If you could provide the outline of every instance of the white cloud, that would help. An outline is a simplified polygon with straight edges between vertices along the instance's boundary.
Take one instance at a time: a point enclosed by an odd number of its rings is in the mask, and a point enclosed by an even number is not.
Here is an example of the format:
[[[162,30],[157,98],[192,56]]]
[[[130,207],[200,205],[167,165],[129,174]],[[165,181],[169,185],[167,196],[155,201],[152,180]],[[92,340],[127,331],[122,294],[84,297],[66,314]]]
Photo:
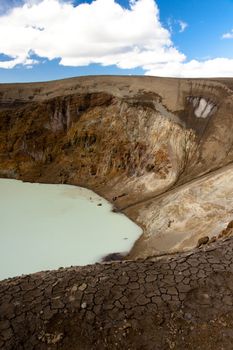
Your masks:
[[[185,30],[188,26],[189,25],[185,22],[181,20],[178,20],[178,23],[180,27],[180,31],[181,33],[185,31]]]
[[[221,58],[209,59],[211,60],[201,61],[194,60],[187,62],[178,62],[168,63],[161,65],[155,65],[150,67],[146,67],[147,71],[146,70],[146,75],[157,75],[161,76],[182,77],[191,77],[189,78],[196,77],[228,77],[233,76],[233,59]]]
[[[26,66],[26,67],[28,66],[32,67],[31,66],[38,63],[37,61],[29,58],[21,57],[17,57],[13,59],[8,61],[0,61],[0,68],[11,69],[15,67],[17,65],[22,64]]]
[[[233,30],[232,28],[231,32],[226,33],[222,35],[222,39],[232,39],[233,37]]]
[[[90,4],[82,3],[76,6],[69,0],[19,0],[24,3],[0,16],[0,53],[11,57],[11,59],[0,62],[0,68],[12,69],[19,64],[31,67],[38,62],[33,59],[32,54],[51,60],[56,58],[60,59],[60,64],[66,66],[82,66],[94,63],[106,66],[115,65],[121,68],[133,68],[140,67],[145,70],[145,74],[164,76],[233,76],[233,60],[221,58],[203,61],[194,61],[187,62],[185,55],[176,48],[171,39],[171,32],[162,26],[159,17],[159,10],[154,0],[129,0],[129,9],[121,7],[115,0],[93,0]],[[185,22],[179,20],[180,30],[184,31],[187,26]]]
[[[116,65],[121,68],[129,68],[142,67],[146,64],[165,62],[181,61],[185,59],[184,55],[177,50],[172,44],[169,31],[162,27],[159,20],[159,13],[158,8],[154,0],[139,0],[130,2],[130,9],[123,8],[113,0],[95,0],[90,4],[84,3],[75,7],[72,3],[55,0],[45,0],[38,2],[28,2],[23,6],[15,8],[10,12],[0,18],[0,50],[6,55],[13,57],[13,60],[6,62],[0,62],[0,67],[11,68],[17,63],[28,64],[31,51],[41,57],[45,57],[49,59],[60,58],[60,64],[67,66],[81,66],[96,63],[104,65]]]

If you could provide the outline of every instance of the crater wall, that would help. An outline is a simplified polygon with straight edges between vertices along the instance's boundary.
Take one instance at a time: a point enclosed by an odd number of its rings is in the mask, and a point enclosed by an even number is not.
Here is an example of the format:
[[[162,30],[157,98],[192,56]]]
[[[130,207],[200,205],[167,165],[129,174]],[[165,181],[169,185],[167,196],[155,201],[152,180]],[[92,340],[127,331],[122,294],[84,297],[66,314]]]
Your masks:
[[[24,84],[0,84],[0,176],[35,182],[58,183],[65,183],[87,187],[92,189],[112,202],[117,210],[122,210],[144,228],[144,237],[160,234],[161,221],[150,201],[156,203],[157,197],[175,189],[179,192],[180,187],[226,166],[233,161],[233,143],[232,139],[233,127],[233,93],[231,87],[231,80],[185,79],[174,79],[143,77],[113,77],[108,76],[78,78],[46,83]],[[167,211],[163,201],[159,209],[162,216],[168,216],[167,221],[175,222],[180,219],[174,210]],[[227,218],[221,221],[221,228],[231,216],[230,209],[233,200],[231,195],[226,205]],[[186,229],[188,238],[194,235],[188,226],[184,225],[181,237]],[[194,215],[193,220],[203,220],[207,211],[203,210],[203,216]],[[211,224],[205,233],[210,236],[214,234]],[[152,253],[162,250],[154,242]],[[178,242],[174,241],[169,247],[174,250]],[[198,238],[202,232],[198,227],[195,232]],[[188,202],[182,196],[183,205]],[[139,216],[138,207],[143,215]]]

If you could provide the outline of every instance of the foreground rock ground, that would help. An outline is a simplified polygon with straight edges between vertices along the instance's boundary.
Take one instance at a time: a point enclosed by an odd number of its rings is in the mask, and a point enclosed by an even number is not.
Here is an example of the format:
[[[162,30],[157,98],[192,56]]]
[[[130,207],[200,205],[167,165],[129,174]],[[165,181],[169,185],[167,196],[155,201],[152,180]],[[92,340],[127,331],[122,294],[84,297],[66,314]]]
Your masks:
[[[0,348],[5,350],[38,349],[90,350],[105,349],[144,350],[190,349],[221,350],[232,349],[233,331],[233,239],[229,238],[191,252],[159,258],[92,265],[80,268],[74,267],[47,272],[43,272],[7,280],[0,282]]]

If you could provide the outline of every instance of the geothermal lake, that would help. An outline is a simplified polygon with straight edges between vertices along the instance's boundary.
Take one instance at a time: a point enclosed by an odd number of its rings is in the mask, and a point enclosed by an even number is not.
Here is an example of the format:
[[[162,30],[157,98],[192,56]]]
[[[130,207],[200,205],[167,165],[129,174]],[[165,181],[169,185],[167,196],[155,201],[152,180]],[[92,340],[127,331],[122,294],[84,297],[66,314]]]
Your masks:
[[[100,261],[105,256],[111,253],[119,252],[127,253],[142,233],[142,229],[122,214],[111,212],[111,204],[90,190],[74,186],[64,185],[54,185],[25,183],[16,180],[0,179],[0,280],[6,278],[39,271],[74,265],[83,265],[90,264]]]

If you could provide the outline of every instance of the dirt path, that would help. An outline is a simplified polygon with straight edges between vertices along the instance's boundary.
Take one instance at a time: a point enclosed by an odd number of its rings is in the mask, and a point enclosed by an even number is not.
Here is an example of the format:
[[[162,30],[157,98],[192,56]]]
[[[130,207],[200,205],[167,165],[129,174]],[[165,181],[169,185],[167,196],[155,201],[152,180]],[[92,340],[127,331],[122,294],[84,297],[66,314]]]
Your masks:
[[[160,259],[102,264],[43,272],[0,282],[0,349],[9,350],[60,349],[67,350],[118,349],[125,350],[202,349],[209,350],[232,349],[233,325],[233,238],[190,253],[176,255]]]

